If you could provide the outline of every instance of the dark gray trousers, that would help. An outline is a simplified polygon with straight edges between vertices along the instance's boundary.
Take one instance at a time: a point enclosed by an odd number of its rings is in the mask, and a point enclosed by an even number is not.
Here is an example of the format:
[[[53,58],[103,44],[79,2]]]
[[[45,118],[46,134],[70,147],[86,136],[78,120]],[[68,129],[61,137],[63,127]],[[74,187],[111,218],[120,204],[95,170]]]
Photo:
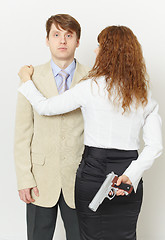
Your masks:
[[[33,204],[27,204],[27,230],[28,240],[52,240],[55,228],[57,216],[58,209],[58,205],[59,207],[64,225],[66,233],[66,239],[69,240],[80,240],[80,236],[78,222],[76,210],[69,207],[65,202],[62,192],[61,193],[60,197],[57,203],[54,207],[49,208],[37,206]]]

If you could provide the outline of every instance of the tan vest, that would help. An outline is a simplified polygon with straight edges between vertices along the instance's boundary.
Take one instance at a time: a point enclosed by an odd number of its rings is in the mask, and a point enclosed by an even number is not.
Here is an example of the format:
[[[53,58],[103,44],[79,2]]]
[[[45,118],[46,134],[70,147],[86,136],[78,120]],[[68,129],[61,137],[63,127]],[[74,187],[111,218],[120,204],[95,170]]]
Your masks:
[[[36,197],[32,191],[32,195],[35,200],[34,204],[46,207],[52,207],[57,203],[61,190],[61,188],[66,202],[71,208],[75,208],[74,199],[74,191],[76,171],[80,162],[83,150],[83,120],[80,108],[69,113],[50,117],[38,115],[22,94],[18,93],[17,109],[16,114],[15,139],[15,146],[14,146],[16,170],[18,185],[18,189],[23,189],[37,186],[39,190],[39,197]],[[49,63],[35,67],[33,78],[34,83],[44,96],[51,97],[58,94],[58,92],[52,71],[50,61]],[[75,71],[71,86],[72,89],[88,72],[88,68],[82,65],[77,62]]]

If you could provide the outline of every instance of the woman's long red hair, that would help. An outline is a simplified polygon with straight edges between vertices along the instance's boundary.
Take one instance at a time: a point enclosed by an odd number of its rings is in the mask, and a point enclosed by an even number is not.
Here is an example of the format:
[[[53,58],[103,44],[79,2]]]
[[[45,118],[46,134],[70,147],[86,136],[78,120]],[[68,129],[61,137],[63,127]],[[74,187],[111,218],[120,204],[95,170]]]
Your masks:
[[[148,84],[146,69],[141,47],[136,37],[130,29],[124,26],[110,26],[101,31],[101,32],[98,36],[99,48],[99,52],[96,58],[95,63],[87,78],[93,78],[96,82],[98,77],[104,76],[106,80],[106,88],[109,94],[109,99],[114,93],[115,88],[116,97],[113,104],[121,102],[124,112],[131,110],[130,109],[131,104],[135,101],[136,108],[140,105],[146,106],[147,102]]]

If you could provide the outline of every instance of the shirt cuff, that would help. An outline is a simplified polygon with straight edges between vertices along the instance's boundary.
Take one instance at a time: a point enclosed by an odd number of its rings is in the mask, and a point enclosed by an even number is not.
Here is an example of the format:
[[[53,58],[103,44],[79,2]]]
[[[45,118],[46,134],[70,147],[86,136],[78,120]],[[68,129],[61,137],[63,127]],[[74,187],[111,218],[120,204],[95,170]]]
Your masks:
[[[132,183],[133,189],[134,187],[134,192],[136,193],[139,182],[141,178],[141,177],[137,179],[134,179],[133,175],[131,173],[127,172],[127,170],[122,174],[125,175],[129,178]]]
[[[32,81],[32,80],[29,79],[29,80],[24,83],[22,83],[18,89],[18,92],[22,93],[23,90],[27,88],[27,86],[31,85]]]

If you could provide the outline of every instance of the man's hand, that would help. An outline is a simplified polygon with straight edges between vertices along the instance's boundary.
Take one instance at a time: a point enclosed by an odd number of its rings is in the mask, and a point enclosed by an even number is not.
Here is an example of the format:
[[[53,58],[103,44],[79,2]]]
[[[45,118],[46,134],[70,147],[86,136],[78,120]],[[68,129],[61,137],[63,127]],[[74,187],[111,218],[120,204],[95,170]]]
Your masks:
[[[32,198],[31,194],[32,189],[33,190],[35,195],[38,197],[39,195],[39,191],[37,187],[33,187],[35,188],[30,188],[19,190],[19,193],[20,199],[26,203],[30,203],[36,201]]]
[[[118,179],[116,186],[117,184],[117,186],[121,184],[122,183],[128,184],[132,185],[132,183],[129,178],[125,175],[121,175]],[[122,196],[125,195],[124,192],[124,190],[118,190],[116,194],[117,196],[122,195]]]
[[[18,74],[22,82],[27,82],[25,81],[31,80],[34,70],[33,66],[32,65],[28,66],[27,65],[23,66],[20,70]]]

